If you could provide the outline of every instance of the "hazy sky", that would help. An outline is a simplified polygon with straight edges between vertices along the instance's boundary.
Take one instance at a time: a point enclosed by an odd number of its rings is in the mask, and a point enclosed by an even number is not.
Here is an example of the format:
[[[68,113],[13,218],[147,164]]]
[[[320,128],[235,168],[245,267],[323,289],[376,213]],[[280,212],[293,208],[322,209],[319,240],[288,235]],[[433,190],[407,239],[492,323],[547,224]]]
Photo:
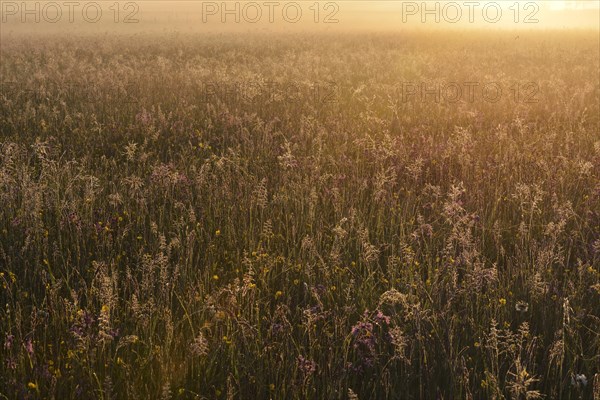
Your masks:
[[[262,0],[254,1],[145,0],[133,1],[102,0],[98,1],[79,1],[29,2],[1,0],[0,5],[2,32],[13,31],[42,32],[55,29],[117,31],[179,30],[184,31],[268,31],[327,30],[331,31],[364,30],[399,30],[407,28],[432,28],[436,29],[471,28],[507,29],[586,28],[600,29],[600,0],[468,0],[462,1],[440,0],[435,1],[373,0],[368,1],[356,0],[318,1],[311,0],[289,1]]]

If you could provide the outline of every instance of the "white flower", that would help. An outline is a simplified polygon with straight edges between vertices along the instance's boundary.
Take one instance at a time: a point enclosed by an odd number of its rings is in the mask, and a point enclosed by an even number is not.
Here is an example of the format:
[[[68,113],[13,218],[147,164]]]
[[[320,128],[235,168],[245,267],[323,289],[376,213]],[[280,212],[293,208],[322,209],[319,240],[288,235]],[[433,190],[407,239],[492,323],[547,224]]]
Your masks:
[[[576,386],[578,388],[587,386],[588,380],[587,382],[587,377],[583,374],[576,374],[571,376],[571,382],[572,386]]]

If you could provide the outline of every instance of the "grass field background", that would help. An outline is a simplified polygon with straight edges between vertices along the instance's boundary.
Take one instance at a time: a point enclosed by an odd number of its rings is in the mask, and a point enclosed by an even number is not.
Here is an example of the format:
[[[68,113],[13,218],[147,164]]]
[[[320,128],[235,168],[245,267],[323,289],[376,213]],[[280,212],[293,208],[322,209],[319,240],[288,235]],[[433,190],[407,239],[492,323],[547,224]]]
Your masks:
[[[390,34],[189,35],[13,36],[1,45],[0,152],[0,391],[3,398],[110,399],[260,399],[485,399],[591,399],[600,362],[600,62],[598,34],[590,31],[488,32],[413,32]],[[464,91],[458,101],[448,101],[456,87],[474,87],[472,100]],[[503,89],[499,97],[479,90],[492,84]]]

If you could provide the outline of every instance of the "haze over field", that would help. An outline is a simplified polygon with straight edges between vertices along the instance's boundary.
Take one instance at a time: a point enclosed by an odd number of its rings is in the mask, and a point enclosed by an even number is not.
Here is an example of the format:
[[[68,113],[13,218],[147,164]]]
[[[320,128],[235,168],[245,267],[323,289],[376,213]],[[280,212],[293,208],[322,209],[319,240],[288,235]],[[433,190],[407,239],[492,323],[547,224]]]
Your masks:
[[[36,33],[68,31],[105,32],[146,32],[151,31],[216,32],[241,31],[245,32],[318,31],[399,31],[411,28],[446,29],[548,29],[552,28],[571,29],[598,29],[599,22],[600,2],[593,0],[539,0],[421,1],[381,0],[367,1],[345,0],[331,2],[291,1],[270,2],[266,1],[171,1],[167,2],[142,0],[130,2],[95,2],[3,1],[1,6],[2,18],[0,33],[19,32]]]
[[[1,0],[0,9],[0,399],[117,400],[261,400],[600,399],[600,13],[598,1],[403,2],[399,1],[277,2],[123,1],[29,2]]]

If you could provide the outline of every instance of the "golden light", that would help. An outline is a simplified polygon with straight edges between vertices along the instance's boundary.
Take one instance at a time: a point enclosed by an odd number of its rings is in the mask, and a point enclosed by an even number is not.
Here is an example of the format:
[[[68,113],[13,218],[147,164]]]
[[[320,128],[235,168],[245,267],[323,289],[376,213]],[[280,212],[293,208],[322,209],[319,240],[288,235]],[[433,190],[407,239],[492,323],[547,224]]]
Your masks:
[[[554,0],[552,1],[548,1],[551,10],[559,11],[564,10],[587,10],[600,9],[600,2],[593,0]]]

